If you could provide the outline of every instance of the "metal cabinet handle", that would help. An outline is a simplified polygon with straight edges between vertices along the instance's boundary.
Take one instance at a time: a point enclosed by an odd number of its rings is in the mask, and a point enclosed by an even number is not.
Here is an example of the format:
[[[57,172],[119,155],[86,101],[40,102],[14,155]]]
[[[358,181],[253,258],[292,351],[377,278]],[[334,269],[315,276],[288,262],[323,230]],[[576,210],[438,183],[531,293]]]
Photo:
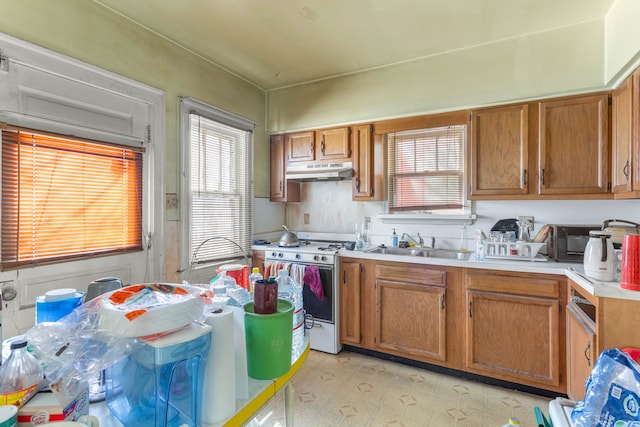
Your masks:
[[[543,167],[541,170],[541,184],[544,185],[545,183],[545,170]]]
[[[355,187],[358,191],[360,190],[360,186],[359,177],[356,176],[355,179]]]
[[[629,165],[629,160],[627,160],[625,166],[623,168],[623,173],[627,180],[629,180],[629,169],[630,163]]]
[[[323,139],[321,142],[321,152],[324,156],[325,152],[325,144]]]
[[[521,185],[526,186],[527,184],[527,169],[524,169],[523,172],[523,184]]]
[[[468,304],[468,317],[472,318],[472,301],[469,301]]]
[[[310,153],[313,154],[314,148],[314,143],[312,140],[310,143]]]
[[[591,362],[589,354],[588,354],[591,347],[591,342],[589,341],[584,351],[584,355],[587,361],[589,367],[591,366]]]
[[[444,292],[441,296],[440,306],[441,310],[444,310],[445,306],[445,295]]]
[[[284,181],[280,180],[279,185],[279,190],[281,193],[283,186],[283,182]]]

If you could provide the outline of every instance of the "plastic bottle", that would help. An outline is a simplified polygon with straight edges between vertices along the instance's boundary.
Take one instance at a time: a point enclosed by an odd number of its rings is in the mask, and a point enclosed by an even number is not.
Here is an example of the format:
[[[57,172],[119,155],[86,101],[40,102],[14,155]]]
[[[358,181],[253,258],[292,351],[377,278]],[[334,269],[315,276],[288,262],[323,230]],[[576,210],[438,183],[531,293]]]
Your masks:
[[[251,275],[249,275],[249,290],[252,295],[254,292],[254,285],[256,280],[262,280],[263,278],[262,274],[259,272],[259,268],[258,267],[254,267],[253,266]]]
[[[518,418],[514,417],[510,417],[508,422],[501,427],[507,427],[520,426],[520,422]]]
[[[42,367],[38,361],[27,349],[27,340],[23,338],[12,342],[10,347],[12,351],[5,363],[0,366],[0,405],[13,405],[20,407],[26,403],[36,391],[44,377]]]
[[[394,227],[393,232],[391,238],[391,246],[394,247],[398,247],[398,236],[397,236],[395,228]]]
[[[477,230],[476,245],[475,258],[478,262],[484,260],[484,245],[485,243],[484,234],[481,230]]]
[[[303,351],[304,335],[304,320],[303,297],[302,285],[291,279],[286,269],[282,269],[278,271],[278,278],[276,279],[278,283],[278,298],[289,301],[293,304],[294,308],[292,330],[292,361],[297,359]]]

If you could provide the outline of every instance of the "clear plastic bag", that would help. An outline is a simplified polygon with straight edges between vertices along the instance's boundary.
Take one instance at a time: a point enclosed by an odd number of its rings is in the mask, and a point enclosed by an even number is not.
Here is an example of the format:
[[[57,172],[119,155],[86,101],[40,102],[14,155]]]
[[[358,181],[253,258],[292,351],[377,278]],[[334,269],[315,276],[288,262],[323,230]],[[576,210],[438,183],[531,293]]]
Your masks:
[[[640,422],[640,366],[626,353],[617,349],[604,350],[597,360],[591,374],[586,383],[586,394],[584,400],[577,402],[571,414],[571,422],[574,427],[618,427],[636,425],[633,421]]]
[[[46,322],[36,325],[25,334],[29,342],[29,348],[40,363],[53,391],[61,393],[67,397],[75,396],[88,379],[110,366],[119,359],[132,353],[143,344],[139,337],[147,337],[151,334],[167,334],[194,321],[203,321],[213,295],[208,289],[189,285],[143,284],[130,286],[101,295],[77,308],[70,314],[55,322]],[[178,310],[186,307],[188,311]]]

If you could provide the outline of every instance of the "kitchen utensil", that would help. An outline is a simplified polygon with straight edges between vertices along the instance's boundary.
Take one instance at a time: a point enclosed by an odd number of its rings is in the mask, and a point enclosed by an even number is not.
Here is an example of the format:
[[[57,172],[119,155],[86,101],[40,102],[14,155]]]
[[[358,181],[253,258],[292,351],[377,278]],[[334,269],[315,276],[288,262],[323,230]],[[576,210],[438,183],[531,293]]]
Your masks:
[[[632,235],[628,234],[623,237],[622,252],[621,279],[620,286],[625,289],[640,291],[640,235]]]
[[[536,235],[533,240],[534,243],[541,243],[545,242],[551,230],[551,227],[547,224],[542,227]]]
[[[622,244],[623,236],[627,234],[640,234],[640,224],[631,221],[618,219],[609,219],[604,221],[602,228],[602,230],[608,232],[612,234],[611,240],[614,246],[614,248],[619,249]],[[614,225],[610,225],[613,223],[622,223],[632,225],[632,227],[626,226]]]
[[[300,245],[300,241],[296,234],[292,232],[284,225],[281,225],[285,231],[280,238],[279,242],[279,246],[284,247],[295,247]]]
[[[603,281],[613,281],[615,278],[615,259],[614,248],[611,239],[611,234],[603,231],[589,231],[589,240],[586,246],[584,254],[584,268],[586,276]]]

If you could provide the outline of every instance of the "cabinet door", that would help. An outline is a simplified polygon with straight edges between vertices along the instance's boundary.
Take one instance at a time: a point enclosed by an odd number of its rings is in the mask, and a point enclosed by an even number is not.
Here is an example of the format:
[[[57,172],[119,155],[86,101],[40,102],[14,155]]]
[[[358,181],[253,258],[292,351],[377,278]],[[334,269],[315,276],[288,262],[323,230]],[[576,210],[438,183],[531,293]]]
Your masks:
[[[376,300],[377,304],[376,323],[376,349],[383,351],[388,350],[405,355],[441,361],[445,361],[446,355],[446,333],[445,288],[436,286],[420,285],[383,280],[376,280]]]
[[[361,280],[362,266],[359,262],[345,261],[341,261],[340,282],[340,335],[342,344],[360,345],[362,339],[361,326]]]
[[[300,202],[300,183],[285,180],[285,137],[282,135],[272,135],[270,141],[270,201],[279,202]]]
[[[302,132],[286,135],[287,162],[313,161],[315,158],[315,131],[308,131],[306,132]]]
[[[530,180],[528,166],[529,157],[528,128],[528,104],[518,104],[510,106],[483,109],[473,111],[471,116],[470,137],[470,174],[471,178],[470,193],[471,198],[483,198],[475,196],[511,195],[528,194]]]
[[[612,150],[613,154],[612,171],[612,191],[615,193],[624,193],[632,190],[632,180],[631,176],[632,162],[632,138],[633,134],[632,130],[633,122],[632,114],[633,106],[633,76],[630,76],[627,80],[612,93]]]
[[[352,199],[356,201],[372,199],[374,190],[373,186],[374,172],[374,151],[373,142],[372,125],[363,125],[361,126],[354,126],[352,130],[353,162],[354,177],[352,181],[353,188],[352,193]]]
[[[608,127],[608,94],[603,94],[539,102],[539,113],[538,145],[539,151],[539,194],[600,194],[608,192],[609,182],[608,152],[609,148]]]
[[[349,160],[351,157],[351,153],[348,127],[329,129],[318,131],[316,138],[318,142],[316,150],[316,160]]]
[[[467,291],[466,354],[465,366],[468,371],[501,379],[534,386],[544,385],[558,386],[560,382],[560,367],[559,300],[479,291]]]
[[[580,316],[575,308],[570,304],[567,308],[566,320],[567,324],[567,393],[571,399],[578,400],[582,400],[585,396],[585,383],[592,370],[596,355],[596,337],[594,328],[587,323],[587,321]]]
[[[632,178],[632,189],[635,191],[640,191],[640,68],[633,73],[633,95],[632,100],[633,106],[632,110],[633,114],[632,154],[631,157],[632,161],[632,165],[630,173]]]

